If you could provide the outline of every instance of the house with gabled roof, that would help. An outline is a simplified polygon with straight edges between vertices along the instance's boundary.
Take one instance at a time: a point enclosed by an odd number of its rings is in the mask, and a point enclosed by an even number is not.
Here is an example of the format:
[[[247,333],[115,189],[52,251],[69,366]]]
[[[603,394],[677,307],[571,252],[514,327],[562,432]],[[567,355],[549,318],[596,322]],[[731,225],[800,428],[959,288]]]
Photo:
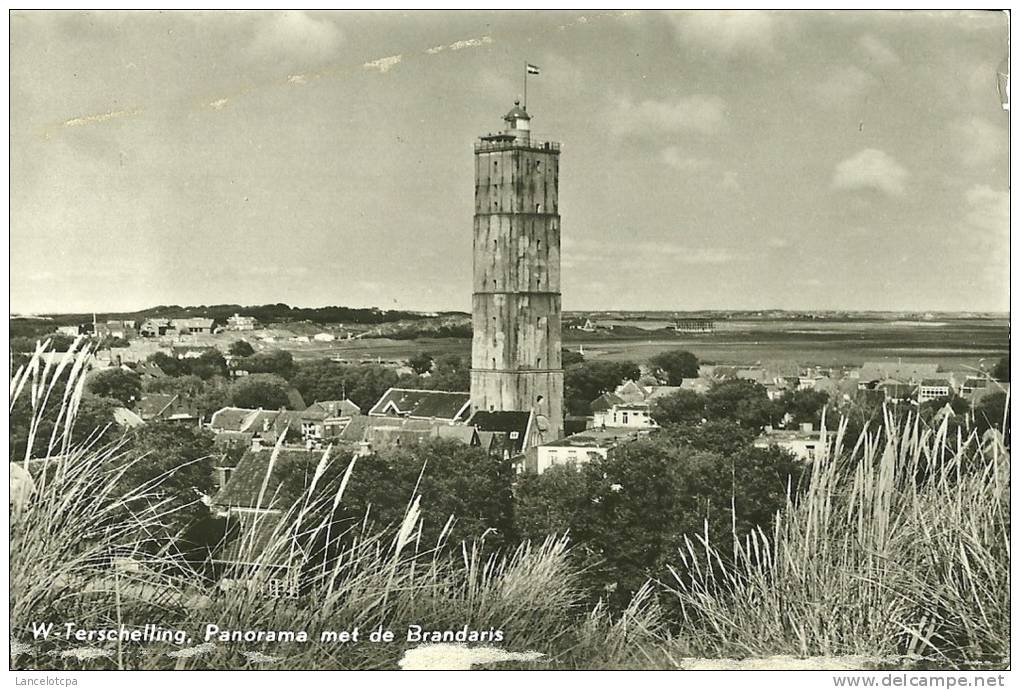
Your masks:
[[[319,401],[314,403],[301,412],[299,420],[302,436],[319,441],[327,440],[338,437],[343,430],[355,416],[362,416],[362,411],[356,404],[349,400],[337,400],[335,401]]]
[[[593,428],[601,428],[608,427],[650,429],[658,426],[652,418],[651,409],[655,400],[682,390],[680,386],[645,385],[628,379],[611,393],[606,393],[592,402]]]
[[[470,393],[398,388],[390,388],[369,411],[369,416],[377,417],[381,416],[414,419],[445,421],[451,423],[465,423],[470,416]]]
[[[139,328],[139,334],[143,337],[158,337],[167,335],[171,328],[171,323],[169,319],[163,318],[151,318],[144,321]]]
[[[535,415],[533,411],[486,411],[478,410],[469,420],[468,425],[478,430],[480,444],[492,454],[508,459],[518,456],[533,445],[532,429],[534,428]]]
[[[947,378],[926,378],[919,383],[917,389],[917,399],[920,404],[929,401],[950,396],[953,390],[951,383]]]
[[[214,320],[210,318],[198,317],[192,318],[182,318],[173,320],[172,327],[182,334],[210,334],[213,332]]]
[[[231,407],[225,407],[213,413],[209,423],[210,429],[216,432],[224,431],[235,432],[245,431],[246,421],[255,410],[245,408]]]
[[[192,403],[178,394],[143,393],[137,405],[137,414],[145,421],[159,420],[164,421],[197,422],[198,416],[197,411]]]
[[[366,455],[394,448],[416,445],[431,439],[445,439],[454,440],[472,446],[480,446],[481,442],[476,428],[468,425],[451,423],[434,419],[420,419],[380,416],[358,416],[352,418],[348,426],[344,428],[340,435],[331,441],[340,447],[349,449],[360,455]]]

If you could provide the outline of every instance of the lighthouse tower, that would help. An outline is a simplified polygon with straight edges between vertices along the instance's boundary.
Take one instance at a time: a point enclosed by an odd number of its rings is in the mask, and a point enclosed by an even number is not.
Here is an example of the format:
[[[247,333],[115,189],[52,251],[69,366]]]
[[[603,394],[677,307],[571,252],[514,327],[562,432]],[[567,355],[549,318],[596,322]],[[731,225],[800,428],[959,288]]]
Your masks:
[[[560,227],[558,203],[559,143],[539,141],[531,137],[529,113],[517,103],[504,118],[506,126],[503,132],[480,137],[475,146],[475,208],[473,238],[473,325],[471,397],[473,411],[534,411],[532,444],[563,436],[563,375],[561,359]]]

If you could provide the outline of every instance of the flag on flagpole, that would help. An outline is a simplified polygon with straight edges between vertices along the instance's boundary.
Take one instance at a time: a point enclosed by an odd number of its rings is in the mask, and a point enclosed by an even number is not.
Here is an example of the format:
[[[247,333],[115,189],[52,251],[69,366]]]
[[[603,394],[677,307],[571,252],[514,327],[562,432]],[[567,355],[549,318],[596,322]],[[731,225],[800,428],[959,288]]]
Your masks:
[[[526,68],[528,74],[539,75],[540,71],[539,67],[529,63],[527,63]]]

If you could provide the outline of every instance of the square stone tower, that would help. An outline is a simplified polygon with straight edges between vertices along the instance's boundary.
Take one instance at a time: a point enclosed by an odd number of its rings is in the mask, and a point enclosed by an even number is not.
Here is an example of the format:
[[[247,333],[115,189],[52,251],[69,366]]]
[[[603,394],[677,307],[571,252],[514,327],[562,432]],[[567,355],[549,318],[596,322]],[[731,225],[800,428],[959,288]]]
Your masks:
[[[473,411],[534,411],[535,418],[531,444],[560,438],[563,434],[563,375],[561,357],[560,225],[558,206],[559,143],[537,141],[530,136],[530,115],[517,103],[505,117],[506,127],[502,133],[480,137],[475,146],[475,205],[473,247],[473,325],[471,397]]]

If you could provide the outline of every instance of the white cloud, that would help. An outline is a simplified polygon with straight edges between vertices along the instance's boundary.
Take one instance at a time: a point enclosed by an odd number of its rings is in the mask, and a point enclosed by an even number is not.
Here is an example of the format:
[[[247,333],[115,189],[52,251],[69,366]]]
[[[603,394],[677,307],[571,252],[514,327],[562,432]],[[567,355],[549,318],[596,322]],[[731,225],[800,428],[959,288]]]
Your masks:
[[[784,249],[789,247],[791,243],[789,239],[782,237],[775,236],[767,239],[766,243],[769,248],[778,249]]]
[[[457,41],[448,46],[450,50],[457,51],[465,48],[478,47],[487,44],[493,43],[493,39],[489,36],[481,36],[483,37]]]
[[[492,44],[495,40],[490,36],[486,35],[481,37],[461,40],[455,42],[448,45],[438,45],[426,49],[425,53],[431,55],[437,54],[448,49],[454,51],[462,50],[466,48],[479,47],[483,45]]]
[[[858,44],[870,61],[878,65],[886,66],[896,64],[900,62],[900,58],[897,53],[881,40],[871,34],[865,34],[859,38]]]
[[[393,55],[375,60],[370,62],[367,62],[362,66],[366,69],[376,69],[381,73],[386,73],[402,61],[402,55]]]
[[[339,28],[329,19],[313,17],[303,11],[283,11],[271,15],[262,22],[257,29],[251,45],[252,52],[259,56],[319,62],[335,57],[336,52],[343,41],[343,36]]]
[[[708,159],[694,156],[685,155],[684,151],[680,147],[674,146],[669,146],[662,151],[661,156],[663,162],[670,167],[683,172],[691,173],[701,171],[706,169],[712,165],[712,161]]]
[[[77,127],[104,122],[115,119],[140,115],[142,112],[141,108],[131,110],[121,110],[69,119],[63,122],[63,126],[68,127]]]
[[[613,107],[609,116],[612,132],[618,136],[683,132],[687,131],[708,134],[715,133],[721,128],[725,113],[725,102],[717,96],[696,94],[664,100],[646,100],[636,103],[627,98],[619,99]]]
[[[892,157],[879,149],[865,149],[838,164],[835,169],[832,184],[835,189],[856,190],[870,189],[896,196],[904,195],[908,172]]]
[[[1005,127],[998,127],[982,117],[974,117],[957,123],[954,127],[959,143],[957,153],[960,160],[966,166],[976,168],[984,168],[999,163],[1005,165],[1008,160],[1009,151],[1007,131]]]
[[[210,107],[215,110],[221,110],[228,104],[229,100],[226,98],[222,98],[209,103]]]
[[[702,10],[692,12],[677,12],[669,15],[679,40],[686,45],[696,45],[725,56],[749,55],[759,57],[775,54],[775,35],[778,27],[775,14],[759,11],[706,11]]]

